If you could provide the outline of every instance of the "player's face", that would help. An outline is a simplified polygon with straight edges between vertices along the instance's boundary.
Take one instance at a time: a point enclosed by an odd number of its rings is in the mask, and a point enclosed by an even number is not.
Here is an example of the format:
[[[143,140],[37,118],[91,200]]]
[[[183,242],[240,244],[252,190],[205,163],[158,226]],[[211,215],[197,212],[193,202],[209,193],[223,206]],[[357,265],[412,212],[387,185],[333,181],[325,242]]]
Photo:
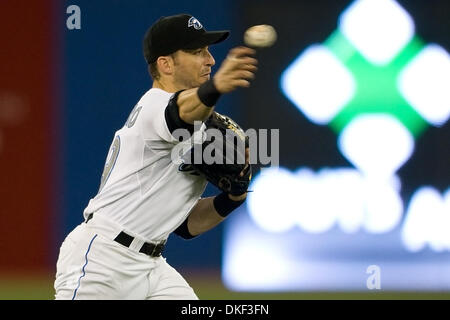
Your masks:
[[[197,87],[211,78],[211,67],[216,63],[206,46],[202,48],[193,50],[185,51],[180,50],[176,52],[174,62],[174,80],[179,88],[187,89]]]

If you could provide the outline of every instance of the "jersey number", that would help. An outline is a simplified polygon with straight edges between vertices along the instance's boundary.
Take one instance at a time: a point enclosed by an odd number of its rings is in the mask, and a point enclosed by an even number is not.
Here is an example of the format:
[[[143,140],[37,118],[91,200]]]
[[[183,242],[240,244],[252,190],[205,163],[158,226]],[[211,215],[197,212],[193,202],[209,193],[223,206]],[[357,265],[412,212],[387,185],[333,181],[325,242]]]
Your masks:
[[[120,148],[120,136],[116,136],[113,141],[113,142],[110,147],[107,158],[105,164],[101,179],[101,184],[99,189],[99,193],[100,192],[106,183],[110,175],[119,154]]]
[[[134,125],[136,121],[140,111],[141,111],[142,107],[143,106],[140,106],[136,105],[133,109],[127,120],[126,125],[129,129],[130,128]]]

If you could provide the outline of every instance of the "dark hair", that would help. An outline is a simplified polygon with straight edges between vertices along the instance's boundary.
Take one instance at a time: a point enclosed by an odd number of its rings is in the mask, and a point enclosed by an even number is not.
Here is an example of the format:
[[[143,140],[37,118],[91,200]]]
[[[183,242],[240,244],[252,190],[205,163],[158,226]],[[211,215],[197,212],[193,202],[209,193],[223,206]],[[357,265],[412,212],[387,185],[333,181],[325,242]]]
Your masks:
[[[157,68],[157,61],[154,62],[148,65],[148,71],[150,75],[153,80],[158,80],[160,78],[160,74]]]

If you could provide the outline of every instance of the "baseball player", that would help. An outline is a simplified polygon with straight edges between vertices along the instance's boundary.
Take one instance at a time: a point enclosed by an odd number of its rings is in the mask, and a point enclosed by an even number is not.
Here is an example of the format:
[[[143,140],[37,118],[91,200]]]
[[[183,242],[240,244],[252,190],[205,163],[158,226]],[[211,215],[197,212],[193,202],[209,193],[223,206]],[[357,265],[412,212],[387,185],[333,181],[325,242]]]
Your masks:
[[[55,299],[198,299],[193,290],[179,273],[166,262],[162,255],[168,236],[173,232],[188,240],[211,229],[221,222],[235,209],[244,202],[249,181],[241,191],[223,192],[214,197],[201,198],[207,183],[206,177],[184,170],[179,170],[179,164],[171,160],[171,151],[180,142],[173,134],[178,128],[194,133],[194,121],[205,121],[213,114],[214,106],[222,94],[228,93],[240,87],[248,87],[257,69],[253,49],[246,47],[238,47],[231,49],[213,78],[211,74],[215,61],[207,47],[227,39],[229,31],[208,32],[196,18],[187,13],[161,18],[150,27],[144,37],[144,54],[153,83],[152,88],[145,93],[137,103],[122,128],[115,133],[105,164],[98,193],[84,210],[84,221],[67,236],[60,248],[55,283]]]

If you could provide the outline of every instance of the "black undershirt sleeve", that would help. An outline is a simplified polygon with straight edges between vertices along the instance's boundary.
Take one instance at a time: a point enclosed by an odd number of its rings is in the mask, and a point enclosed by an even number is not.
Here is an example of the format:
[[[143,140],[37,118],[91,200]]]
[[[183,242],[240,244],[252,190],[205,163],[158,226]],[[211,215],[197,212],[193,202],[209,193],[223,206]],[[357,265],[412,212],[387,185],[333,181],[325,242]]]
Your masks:
[[[185,122],[180,118],[179,113],[179,108],[177,102],[178,97],[180,93],[185,90],[182,90],[177,92],[171,97],[167,106],[165,110],[165,119],[169,130],[171,134],[177,129],[187,129],[192,136],[194,129],[194,125]]]
[[[180,118],[179,113],[179,108],[177,102],[178,95],[184,90],[182,90],[175,93],[171,98],[165,110],[165,119],[169,130],[171,134],[177,129],[183,128],[188,130],[191,135],[193,134],[194,130],[194,125],[186,123]],[[197,237],[190,234],[187,226],[188,218],[186,218],[184,222],[173,232],[184,239],[191,239]]]
[[[190,234],[187,226],[188,218],[186,218],[184,222],[174,231],[174,233],[182,238],[187,240],[195,237],[197,237]]]

